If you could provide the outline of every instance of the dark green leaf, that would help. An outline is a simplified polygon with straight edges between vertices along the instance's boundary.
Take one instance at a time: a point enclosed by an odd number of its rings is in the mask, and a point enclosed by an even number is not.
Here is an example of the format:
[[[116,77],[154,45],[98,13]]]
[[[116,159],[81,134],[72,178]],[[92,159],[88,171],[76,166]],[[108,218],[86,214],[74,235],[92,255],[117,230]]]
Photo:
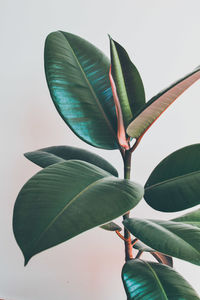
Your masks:
[[[127,53],[123,47],[114,40],[110,38],[111,62],[113,79],[114,79],[122,111],[124,123],[126,128],[137,112],[145,103],[145,96],[143,84],[140,75],[138,71],[134,65],[131,61]]]
[[[196,144],[194,145],[188,146],[178,150],[167,157],[162,161],[159,164],[153,171],[147,181],[145,185],[145,195],[144,197],[147,203],[156,210],[168,212],[174,212],[186,209],[194,206],[200,203],[200,144]]]
[[[171,220],[177,222],[181,222],[192,225],[193,226],[199,227],[200,229],[200,209],[197,210],[189,213],[188,213],[180,217],[179,217]]]
[[[165,264],[169,266],[173,267],[173,261],[172,257],[156,251],[156,250],[146,245],[140,241],[136,241],[138,242],[134,244],[133,248],[137,249],[141,252],[150,252],[155,259],[161,263]]]
[[[78,136],[86,142],[96,147],[106,149],[114,149],[118,148],[117,138],[116,136],[117,128],[116,112],[108,75],[110,63],[106,56],[98,49],[85,40],[75,35],[68,33],[59,31],[51,33],[47,38],[45,45],[45,69],[48,86],[54,103],[60,115],[73,131]]]
[[[86,150],[78,148],[67,146],[52,146],[54,147],[49,147],[37,150],[32,152],[28,152],[24,154],[26,158],[43,168],[44,168],[52,164],[58,163],[59,162],[63,162],[66,160],[71,160],[73,159],[85,161],[95,165],[107,171],[113,175],[118,177],[118,173],[116,169],[108,162],[104,159],[98,155]]]
[[[25,257],[25,263],[27,263],[33,255],[67,240],[89,229],[106,223],[125,213],[135,206],[139,202],[143,195],[143,188],[137,184],[130,181],[116,178],[109,173],[95,166],[83,161],[70,160],[65,162],[54,164],[42,170],[34,176],[24,185],[17,198],[14,209],[13,226],[15,237]]]
[[[139,260],[138,259],[129,261],[125,264],[122,270],[122,278],[127,296],[129,300],[133,299],[136,300],[200,300],[196,292],[184,278],[170,267],[156,263]]]
[[[141,240],[145,244],[162,253],[188,261],[195,264],[200,265],[200,229],[196,227],[187,224],[176,222],[171,221],[155,220],[149,220],[134,218],[123,220],[123,222],[126,228],[136,237]]]
[[[119,225],[113,222],[110,222],[108,223],[101,226],[99,226],[103,229],[110,231],[117,231],[115,230],[120,231],[123,229],[119,226]]]
[[[171,104],[188,88],[195,82],[200,78],[200,67],[197,67],[194,71],[185,76],[167,88],[163,90],[146,103],[142,109],[137,113],[137,115],[130,124],[127,129],[127,133],[130,137],[134,138],[138,138],[143,135],[156,120],[169,106]]]

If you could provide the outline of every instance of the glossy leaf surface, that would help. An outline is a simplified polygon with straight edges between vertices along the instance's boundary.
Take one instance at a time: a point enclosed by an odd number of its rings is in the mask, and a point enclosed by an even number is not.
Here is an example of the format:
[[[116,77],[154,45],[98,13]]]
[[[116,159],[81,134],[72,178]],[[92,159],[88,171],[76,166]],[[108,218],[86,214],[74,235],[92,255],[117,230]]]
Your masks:
[[[134,138],[138,138],[143,135],[162,113],[188,88],[195,82],[200,78],[200,66],[192,72],[187,75],[159,93],[147,102],[141,110],[130,124],[127,129],[127,133],[130,137]]]
[[[117,92],[119,98],[123,116],[124,123],[126,128],[129,124],[138,111],[145,103],[145,95],[142,80],[138,71],[134,64],[131,61],[127,53],[123,47],[118,43],[111,38],[110,39],[111,64],[112,75],[116,86]]]
[[[200,209],[196,210],[192,212],[186,214],[177,218],[171,220],[177,222],[181,222],[192,225],[193,226],[199,227],[200,229]]]
[[[137,249],[141,252],[150,252],[155,259],[159,262],[167,265],[171,267],[173,267],[173,261],[172,257],[159,252],[152,248],[146,245],[140,241],[138,241],[138,242],[134,244],[133,248]]]
[[[110,63],[106,56],[97,48],[85,40],[75,35],[68,33],[59,31],[51,33],[47,38],[45,45],[45,70],[48,86],[54,103],[60,115],[73,131],[78,136],[86,142],[96,147],[107,149],[116,149],[118,146],[116,134],[117,130],[117,124],[115,108],[109,81],[108,75]]]
[[[197,144],[185,147],[171,154],[158,164],[158,165],[153,171],[147,181],[145,185],[145,194],[144,198],[149,205],[155,209],[160,211],[173,212],[180,211],[194,206],[200,203],[200,144]]]
[[[67,160],[74,160],[72,159],[85,161],[95,165],[107,171],[113,175],[118,177],[118,173],[116,169],[107,161],[100,156],[89,151],[79,148],[68,146],[51,146],[53,147],[49,147],[37,150],[32,152],[28,152],[24,154],[26,158],[43,168],[56,163],[63,162]]]
[[[72,160],[54,164],[42,170],[30,179],[21,190],[17,198],[14,209],[13,227],[16,240],[24,255],[26,264],[33,255],[67,240],[89,229],[106,223],[125,213],[135,206],[139,202],[143,195],[143,188],[137,184],[130,181],[116,178],[109,173],[97,167],[86,162]]]
[[[125,264],[122,270],[122,278],[126,293],[129,300],[133,299],[136,300],[186,300],[200,300],[196,292],[184,278],[173,269],[167,266],[157,263],[139,260],[138,259],[129,261]]]
[[[156,220],[149,220],[134,218],[128,219],[123,221],[125,226],[131,233],[145,244],[162,253],[188,261],[195,264],[200,265],[200,229],[196,227],[187,224],[170,221]]]

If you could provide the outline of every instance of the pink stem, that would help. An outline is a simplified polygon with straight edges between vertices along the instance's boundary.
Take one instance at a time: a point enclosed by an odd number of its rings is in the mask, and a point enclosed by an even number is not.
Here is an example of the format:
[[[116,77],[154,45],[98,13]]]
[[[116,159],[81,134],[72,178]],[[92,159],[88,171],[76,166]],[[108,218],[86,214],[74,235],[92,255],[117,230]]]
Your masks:
[[[120,146],[126,149],[127,150],[131,149],[130,148],[129,144],[126,138],[126,136],[123,119],[121,108],[116,88],[115,83],[112,76],[111,71],[111,66],[109,72],[109,77],[111,85],[112,91],[113,96],[116,110],[118,126],[118,130],[117,135]]]

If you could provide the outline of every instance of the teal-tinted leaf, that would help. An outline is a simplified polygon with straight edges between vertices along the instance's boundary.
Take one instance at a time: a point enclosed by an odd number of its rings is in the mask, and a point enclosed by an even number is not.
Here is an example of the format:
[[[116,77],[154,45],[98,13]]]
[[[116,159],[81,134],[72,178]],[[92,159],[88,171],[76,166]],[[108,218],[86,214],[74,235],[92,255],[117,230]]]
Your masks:
[[[125,213],[135,206],[139,202],[143,195],[143,188],[137,184],[130,181],[116,178],[109,173],[95,166],[83,161],[70,160],[65,162],[54,164],[42,170],[34,176],[24,185],[17,198],[14,209],[13,224],[14,233],[18,244],[24,255],[26,264],[32,256],[42,251],[67,240],[89,229],[106,223]]]
[[[110,222],[108,223],[101,226],[99,226],[103,229],[110,231],[117,231],[115,230],[120,231],[123,229],[119,226],[119,225],[113,222]]]
[[[200,299],[196,292],[184,278],[170,267],[163,265],[157,263],[139,260],[138,259],[129,261],[123,266],[122,273],[122,278],[124,286],[128,299],[129,300],[133,299],[136,300],[198,300]]]
[[[188,261],[195,264],[200,265],[200,229],[196,227],[187,224],[176,222],[171,221],[155,220],[148,220],[135,218],[131,218],[123,221],[126,228],[136,237],[141,240],[145,244],[162,253]]]
[[[116,85],[117,93],[119,98],[123,116],[124,123],[126,128],[129,124],[138,111],[145,103],[145,95],[142,80],[139,73],[137,69],[131,61],[127,53],[123,47],[114,40],[110,38],[111,61],[112,71],[112,75]]]
[[[146,245],[140,241],[136,241],[138,242],[133,245],[133,248],[137,249],[141,252],[150,252],[155,259],[159,262],[167,265],[171,267],[173,267],[173,261],[172,257],[156,251],[156,250]]]
[[[73,131],[78,136],[86,142],[96,147],[107,149],[114,149],[118,147],[116,134],[117,130],[117,123],[114,103],[108,75],[110,63],[106,56],[97,48],[85,40],[75,35],[68,33],[59,31],[51,33],[47,38],[45,45],[45,70],[48,86],[54,103],[60,115]]]
[[[145,185],[145,195],[144,197],[147,203],[156,210],[168,212],[174,212],[183,210],[194,206],[200,203],[200,144],[197,144],[185,147],[171,154],[158,164],[158,165],[153,171],[147,181]]]
[[[177,222],[181,222],[192,225],[193,226],[199,227],[200,229],[200,209],[196,210],[192,212],[186,214],[177,218],[171,220]]]
[[[52,164],[58,163],[59,162],[63,162],[66,160],[72,160],[72,159],[85,161],[95,165],[107,171],[113,175],[118,177],[118,173],[116,169],[107,161],[98,155],[86,150],[74,147],[68,146],[51,146],[53,147],[49,147],[37,150],[32,152],[28,152],[24,154],[26,158],[43,168],[44,168]]]
[[[143,135],[156,120],[169,106],[171,104],[188,88],[195,82],[200,78],[200,66],[192,72],[182,78],[170,86],[159,93],[146,103],[144,106],[130,124],[127,129],[127,133],[130,137],[134,138],[138,138]]]

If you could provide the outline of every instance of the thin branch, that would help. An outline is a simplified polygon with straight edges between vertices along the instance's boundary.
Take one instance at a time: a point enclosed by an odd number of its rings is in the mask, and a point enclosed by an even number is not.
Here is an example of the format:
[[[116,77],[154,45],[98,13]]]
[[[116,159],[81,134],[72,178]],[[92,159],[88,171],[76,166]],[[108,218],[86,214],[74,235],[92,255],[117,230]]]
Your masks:
[[[142,249],[141,251],[140,249],[135,257],[135,259],[139,259],[143,253]]]

